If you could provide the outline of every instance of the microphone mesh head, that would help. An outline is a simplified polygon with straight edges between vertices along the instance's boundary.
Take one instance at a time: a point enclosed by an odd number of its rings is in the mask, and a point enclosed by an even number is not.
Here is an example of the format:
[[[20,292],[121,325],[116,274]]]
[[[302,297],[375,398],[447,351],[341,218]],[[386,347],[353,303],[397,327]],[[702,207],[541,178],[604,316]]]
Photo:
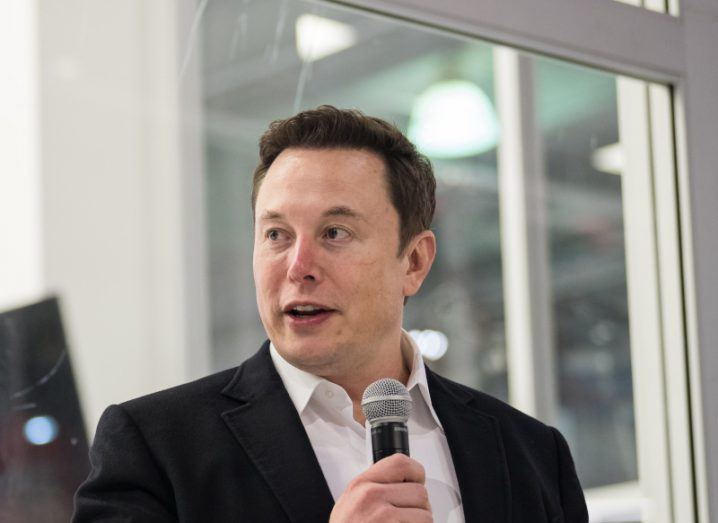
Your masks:
[[[399,418],[406,423],[408,419],[411,411],[412,401],[409,393],[405,386],[400,382],[394,379],[388,378],[383,378],[369,385],[363,393],[362,402],[362,410],[367,420],[372,424],[386,418]]]

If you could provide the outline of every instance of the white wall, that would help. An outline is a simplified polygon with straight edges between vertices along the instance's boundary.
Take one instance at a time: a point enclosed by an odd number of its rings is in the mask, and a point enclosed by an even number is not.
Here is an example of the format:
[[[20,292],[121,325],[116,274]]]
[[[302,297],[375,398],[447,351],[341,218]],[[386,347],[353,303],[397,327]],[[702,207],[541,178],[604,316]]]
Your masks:
[[[12,0],[0,4],[0,100],[0,310],[14,307],[40,298],[43,290],[40,166],[37,48],[38,38],[36,4],[30,0]]]
[[[43,211],[44,251],[46,289],[61,296],[74,365],[90,435],[100,414],[107,405],[182,382],[207,370],[207,347],[202,288],[202,249],[190,251],[190,232],[204,227],[193,218],[203,216],[201,187],[187,179],[202,180],[198,154],[190,154],[200,143],[188,143],[183,110],[193,105],[179,79],[182,45],[176,3],[170,0],[117,0],[101,2],[40,0],[40,7]],[[195,228],[186,227],[190,215]],[[187,195],[187,186],[196,190]]]

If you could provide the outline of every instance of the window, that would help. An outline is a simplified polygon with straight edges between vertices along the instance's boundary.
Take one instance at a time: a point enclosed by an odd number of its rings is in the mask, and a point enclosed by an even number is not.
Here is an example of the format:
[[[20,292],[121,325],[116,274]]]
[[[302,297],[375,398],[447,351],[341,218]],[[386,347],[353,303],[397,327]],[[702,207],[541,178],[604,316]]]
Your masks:
[[[671,518],[667,408],[663,372],[666,355],[660,335],[662,313],[634,296],[659,298],[659,282],[649,280],[657,266],[654,191],[675,179],[673,154],[656,155],[655,151],[674,149],[669,132],[657,145],[659,124],[670,130],[670,117],[651,126],[646,107],[650,99],[671,113],[667,88],[622,76],[349,9],[311,1],[213,2],[203,17],[203,64],[213,353],[214,367],[223,368],[252,353],[265,337],[254,308],[251,272],[251,212],[247,203],[258,138],[268,122],[323,103],[355,108],[397,123],[433,161],[437,178],[437,210],[434,226],[439,242],[438,258],[420,294],[408,301],[404,326],[416,336],[434,370],[505,400],[563,430],[572,447],[580,477],[587,492],[594,521],[650,521],[655,511]],[[668,180],[653,185],[656,172]],[[691,473],[682,465],[675,475]]]

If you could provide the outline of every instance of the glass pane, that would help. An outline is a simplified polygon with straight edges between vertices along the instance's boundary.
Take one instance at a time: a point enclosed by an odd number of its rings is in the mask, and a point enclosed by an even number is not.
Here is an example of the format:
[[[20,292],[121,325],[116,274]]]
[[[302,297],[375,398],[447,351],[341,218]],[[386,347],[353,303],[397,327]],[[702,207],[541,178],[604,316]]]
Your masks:
[[[638,479],[634,425],[621,184],[621,153],[618,131],[615,76],[546,59],[536,59],[536,107],[545,160],[546,191],[549,223],[550,261],[555,345],[558,367],[559,426],[572,443],[572,448],[584,489]]]

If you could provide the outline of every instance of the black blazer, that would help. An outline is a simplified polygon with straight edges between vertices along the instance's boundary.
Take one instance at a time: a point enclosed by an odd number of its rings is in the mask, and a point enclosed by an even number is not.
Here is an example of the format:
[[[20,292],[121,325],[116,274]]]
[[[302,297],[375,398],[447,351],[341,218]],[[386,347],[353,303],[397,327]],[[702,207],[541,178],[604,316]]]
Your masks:
[[[272,363],[267,341],[258,353],[238,367],[183,385],[108,408],[101,417],[90,453],[92,472],[76,493],[74,521],[171,522],[327,522],[334,502],[298,414]],[[440,377],[427,369],[427,378],[433,405],[445,431],[457,474],[466,521],[483,523],[556,522],[582,523],[589,521],[584,500],[567,444],[559,432],[489,396]]]

